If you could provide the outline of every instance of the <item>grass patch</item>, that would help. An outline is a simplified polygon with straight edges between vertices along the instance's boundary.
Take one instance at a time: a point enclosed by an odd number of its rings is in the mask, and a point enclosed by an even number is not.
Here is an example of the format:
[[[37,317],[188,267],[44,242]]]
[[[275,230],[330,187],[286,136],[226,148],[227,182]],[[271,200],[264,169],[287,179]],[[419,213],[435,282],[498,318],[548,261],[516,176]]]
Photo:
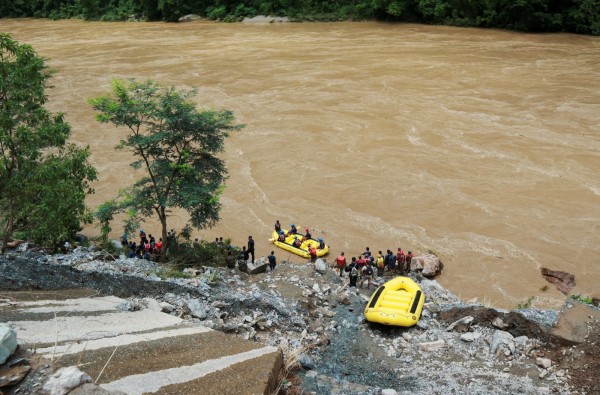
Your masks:
[[[535,297],[531,296],[526,300],[517,304],[516,307],[516,309],[526,309],[531,307]]]
[[[579,295],[575,294],[577,295],[570,295],[571,299],[576,300],[582,303],[589,305],[593,305],[593,302],[591,297],[583,295]]]

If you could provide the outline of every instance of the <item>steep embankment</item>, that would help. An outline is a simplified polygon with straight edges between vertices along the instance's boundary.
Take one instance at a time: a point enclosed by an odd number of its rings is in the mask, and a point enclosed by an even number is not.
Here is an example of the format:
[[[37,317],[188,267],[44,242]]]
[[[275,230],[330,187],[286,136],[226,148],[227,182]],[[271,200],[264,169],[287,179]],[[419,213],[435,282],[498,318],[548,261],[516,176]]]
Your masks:
[[[126,259],[110,260],[100,252],[78,249],[74,254],[65,256],[0,258],[0,290],[22,288],[53,289],[85,286],[106,293],[135,296],[152,296],[170,313],[221,331],[282,348],[289,364],[297,360],[301,368],[283,388],[290,393],[299,388],[320,393],[377,393],[381,391],[420,394],[459,392],[503,394],[576,393],[577,388],[595,388],[579,380],[580,376],[569,364],[574,362],[563,355],[562,348],[547,348],[553,335],[551,329],[560,316],[557,312],[532,310],[506,311],[465,304],[437,283],[417,277],[427,298],[423,316],[416,327],[409,328],[387,327],[366,323],[361,312],[373,289],[348,289],[346,281],[330,271],[321,274],[311,265],[282,263],[272,272],[249,276],[236,270],[220,268],[200,268],[194,278],[163,281],[157,276],[162,268],[151,262]],[[131,298],[131,305],[140,307],[136,298]],[[590,323],[591,330],[597,327],[597,320]],[[581,343],[586,353],[590,344]]]

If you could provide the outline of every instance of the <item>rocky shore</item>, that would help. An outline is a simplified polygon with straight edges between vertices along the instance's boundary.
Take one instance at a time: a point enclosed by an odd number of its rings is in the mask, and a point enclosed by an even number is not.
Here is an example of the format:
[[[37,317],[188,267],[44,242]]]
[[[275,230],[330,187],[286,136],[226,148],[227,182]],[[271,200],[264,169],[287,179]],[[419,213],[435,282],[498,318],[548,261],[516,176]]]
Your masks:
[[[598,309],[569,299],[561,312],[530,309],[507,311],[462,301],[435,281],[426,279],[414,272],[411,276],[419,283],[426,297],[422,318],[413,328],[386,327],[365,322],[362,312],[374,288],[362,289],[348,288],[347,277],[341,279],[330,269],[316,271],[314,264],[281,262],[274,271],[251,275],[222,267],[201,267],[188,269],[189,278],[169,278],[170,272],[153,262],[112,256],[96,249],[79,247],[69,254],[52,256],[30,251],[0,256],[0,303],[3,291],[90,288],[101,294],[128,298],[121,308],[125,310],[142,309],[147,303],[158,303],[162,311],[235,336],[282,348],[289,372],[281,381],[280,393],[351,394],[442,394],[453,393],[486,394],[594,394],[600,391],[596,378],[600,372],[598,339],[600,314]],[[559,330],[567,312],[583,309],[577,323],[581,333],[578,340]],[[12,389],[12,393],[44,393],[33,389],[33,380],[41,381],[39,369]],[[383,283],[387,278],[377,278],[377,284]]]

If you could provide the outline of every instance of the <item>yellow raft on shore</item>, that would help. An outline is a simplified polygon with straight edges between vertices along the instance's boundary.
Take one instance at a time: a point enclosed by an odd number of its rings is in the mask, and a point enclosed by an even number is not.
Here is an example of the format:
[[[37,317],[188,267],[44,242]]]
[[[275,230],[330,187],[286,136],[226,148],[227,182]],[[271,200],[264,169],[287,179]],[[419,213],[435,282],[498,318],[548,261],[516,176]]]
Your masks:
[[[286,237],[284,242],[278,240],[278,236],[277,232],[273,231],[272,237],[269,241],[273,242],[276,246],[290,252],[305,258],[310,258],[310,254],[308,250],[309,245],[314,245],[317,249],[317,257],[321,257],[325,255],[329,252],[329,246],[325,245],[325,249],[319,249],[319,241],[312,239],[304,240],[299,248],[293,246],[294,236],[298,236],[299,238],[303,238],[303,236],[298,234],[296,235],[291,235]],[[282,230],[287,234],[287,230],[283,229]]]
[[[371,297],[364,311],[364,315],[368,321],[388,325],[409,327],[415,325],[419,320],[421,315],[425,297],[417,283],[410,278],[401,276],[393,279],[380,286]]]

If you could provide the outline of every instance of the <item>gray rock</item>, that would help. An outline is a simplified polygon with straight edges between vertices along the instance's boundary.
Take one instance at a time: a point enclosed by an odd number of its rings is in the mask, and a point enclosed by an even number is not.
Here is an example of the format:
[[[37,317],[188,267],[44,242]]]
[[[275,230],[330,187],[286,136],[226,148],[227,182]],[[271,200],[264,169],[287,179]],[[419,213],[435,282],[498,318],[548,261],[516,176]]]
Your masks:
[[[466,342],[472,342],[478,339],[482,336],[482,334],[478,332],[469,332],[461,335],[460,339]]]
[[[159,305],[161,309],[162,312],[170,313],[174,311],[175,310],[175,306],[167,302],[160,302]]]
[[[0,365],[4,363],[15,351],[17,347],[17,336],[15,331],[6,324],[0,324]]]
[[[446,331],[450,331],[454,330],[460,332],[467,332],[469,329],[474,320],[474,317],[470,316],[466,316],[454,322],[446,328]]]
[[[321,274],[325,274],[327,271],[327,264],[321,259],[317,259],[314,264],[315,271],[316,271]]]
[[[490,351],[492,355],[495,355],[501,345],[505,345],[509,349],[512,354],[515,354],[515,348],[514,337],[510,333],[500,330],[496,330],[493,335],[492,340],[490,347]]]
[[[183,16],[178,19],[179,22],[188,22],[196,20],[202,19],[202,17],[198,15],[194,14],[188,14]]]
[[[419,350],[427,352],[442,349],[445,345],[445,341],[442,339],[440,339],[436,341],[419,343],[418,346]]]
[[[202,304],[199,300],[195,299],[190,299],[186,304],[190,311],[190,314],[195,317],[201,319],[205,319],[208,315],[206,305]]]
[[[71,366],[60,369],[52,375],[44,385],[43,389],[47,391],[52,395],[64,395],[68,393],[73,389],[85,383],[91,383],[92,381],[91,377],[74,366]]]
[[[508,327],[508,325],[504,323],[502,319],[499,317],[495,317],[492,323],[493,326],[499,329],[504,329]]]
[[[381,391],[381,395],[396,395],[399,393],[396,390],[392,389],[384,389]]]
[[[299,357],[298,362],[299,362],[301,367],[308,370],[311,370],[315,368],[315,365],[313,359],[309,356],[305,354],[303,354]]]

